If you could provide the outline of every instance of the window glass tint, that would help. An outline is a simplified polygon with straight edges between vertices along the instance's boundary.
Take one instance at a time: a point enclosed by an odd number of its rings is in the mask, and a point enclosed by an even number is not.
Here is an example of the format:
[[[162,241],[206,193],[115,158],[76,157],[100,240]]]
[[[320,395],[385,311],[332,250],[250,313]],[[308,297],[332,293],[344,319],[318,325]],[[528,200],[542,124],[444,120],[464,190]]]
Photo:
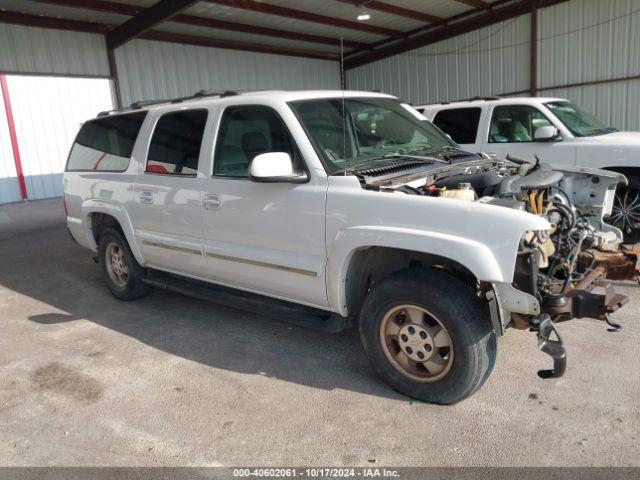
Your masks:
[[[222,117],[214,161],[214,175],[219,175],[237,177],[248,177],[248,167],[253,158],[260,154],[270,152],[284,152],[289,154],[293,160],[295,167],[298,157],[294,144],[286,127],[275,111],[270,108],[262,106],[237,106],[226,109]]]
[[[193,175],[197,173],[199,156],[208,113],[207,110],[190,110],[188,111],[179,111],[166,114],[160,118],[155,128],[150,144],[146,171],[150,173]]]
[[[449,109],[438,112],[434,119],[434,124],[446,133],[450,135],[455,142],[459,144],[471,144],[476,142],[476,135],[479,123],[481,112],[481,108],[462,108],[460,109]]]
[[[86,122],[80,129],[70,153],[67,165],[67,171],[123,171],[128,168],[130,157],[137,137],[147,112],[145,111],[113,116],[109,116]]]
[[[490,143],[508,143],[529,142],[533,141],[537,129],[544,126],[550,126],[552,125],[546,117],[536,108],[531,106],[517,105],[511,106],[501,106],[494,108],[490,125],[489,140]]]

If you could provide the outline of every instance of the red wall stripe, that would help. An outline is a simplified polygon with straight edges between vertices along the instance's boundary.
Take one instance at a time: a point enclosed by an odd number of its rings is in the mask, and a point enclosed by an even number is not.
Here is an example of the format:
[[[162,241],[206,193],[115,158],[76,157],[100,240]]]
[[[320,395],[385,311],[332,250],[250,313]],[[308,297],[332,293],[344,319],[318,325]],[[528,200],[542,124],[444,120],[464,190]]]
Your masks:
[[[17,175],[21,191],[22,199],[27,200],[27,190],[19,150],[13,114],[9,95],[9,91],[5,75],[0,75],[0,88],[4,102],[10,136]]]

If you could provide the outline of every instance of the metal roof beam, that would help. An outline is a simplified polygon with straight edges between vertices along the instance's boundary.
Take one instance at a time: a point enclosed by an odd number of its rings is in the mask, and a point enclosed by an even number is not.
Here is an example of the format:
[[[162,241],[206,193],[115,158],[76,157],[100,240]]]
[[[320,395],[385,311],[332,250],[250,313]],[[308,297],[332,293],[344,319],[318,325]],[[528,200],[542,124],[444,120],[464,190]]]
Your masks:
[[[359,53],[355,53],[344,61],[344,68],[347,70],[408,51],[441,41],[490,25],[526,14],[531,11],[531,0],[522,0],[516,3],[512,3],[500,8],[493,8],[489,11],[452,23],[449,18],[446,27],[441,27],[418,34],[407,39],[399,40],[391,44]],[[561,3],[568,0],[537,0],[537,7],[542,8]]]
[[[171,18],[172,22],[228,31],[234,31],[277,38],[281,38],[328,45],[336,47],[341,44],[338,38],[291,31],[241,23],[197,15],[179,14]],[[103,12],[132,16],[138,15],[144,9],[138,6],[105,0],[31,0],[36,2]],[[364,43],[345,39],[344,46],[348,48],[365,48],[369,45]]]
[[[123,24],[117,27],[106,35],[107,46],[112,49],[121,46],[161,23],[170,19],[184,10],[197,3],[200,0],[161,0],[150,7],[144,10]]]
[[[286,48],[261,44],[257,44],[190,35],[186,35],[156,30],[148,30],[138,37],[145,39],[174,43],[255,52],[337,61],[340,57],[336,54],[298,49]],[[9,11],[0,11],[0,23],[5,23],[44,28],[104,34],[114,29],[113,25],[55,18]]]
[[[373,25],[361,22],[350,21],[309,12],[251,0],[207,0],[208,2],[223,6],[269,14],[288,18],[327,25],[334,27],[356,30],[391,37],[402,37],[404,32],[397,30]]]
[[[426,13],[413,10],[375,0],[366,1],[360,0],[338,0],[338,1],[358,7],[362,5],[367,9],[380,11],[386,13],[422,21],[428,23],[441,23],[444,19],[440,17]]]
[[[488,2],[483,0],[454,0],[460,3],[462,3],[472,7],[487,10],[491,8],[491,3]]]

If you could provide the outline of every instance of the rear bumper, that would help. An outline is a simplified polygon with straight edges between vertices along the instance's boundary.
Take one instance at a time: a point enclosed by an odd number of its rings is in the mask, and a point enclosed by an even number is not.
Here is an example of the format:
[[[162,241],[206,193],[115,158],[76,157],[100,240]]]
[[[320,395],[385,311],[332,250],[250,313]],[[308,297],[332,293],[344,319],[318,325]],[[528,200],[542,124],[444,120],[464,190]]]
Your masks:
[[[71,236],[75,242],[82,246],[86,248],[92,249],[92,246],[88,244],[87,235],[84,224],[81,219],[76,218],[67,216],[66,222],[67,228]]]

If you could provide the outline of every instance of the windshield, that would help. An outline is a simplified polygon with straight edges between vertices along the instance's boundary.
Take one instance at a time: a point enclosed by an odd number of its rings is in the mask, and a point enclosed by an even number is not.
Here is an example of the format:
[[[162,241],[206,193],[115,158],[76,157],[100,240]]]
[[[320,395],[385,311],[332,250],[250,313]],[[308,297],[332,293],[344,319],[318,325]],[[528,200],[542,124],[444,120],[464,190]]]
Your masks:
[[[458,151],[457,145],[431,123],[421,119],[418,113],[394,99],[386,98],[349,98],[345,99],[339,98],[329,98],[291,102],[291,106],[324,159],[330,174],[355,168],[366,168],[374,163],[379,166],[389,163],[398,164],[398,158],[404,154],[415,153],[427,154],[432,151],[449,150]]]
[[[616,131],[616,129],[608,127],[602,122],[594,116],[581,108],[568,102],[565,101],[561,102],[550,102],[545,104],[555,115],[574,135],[582,137],[600,135]]]

